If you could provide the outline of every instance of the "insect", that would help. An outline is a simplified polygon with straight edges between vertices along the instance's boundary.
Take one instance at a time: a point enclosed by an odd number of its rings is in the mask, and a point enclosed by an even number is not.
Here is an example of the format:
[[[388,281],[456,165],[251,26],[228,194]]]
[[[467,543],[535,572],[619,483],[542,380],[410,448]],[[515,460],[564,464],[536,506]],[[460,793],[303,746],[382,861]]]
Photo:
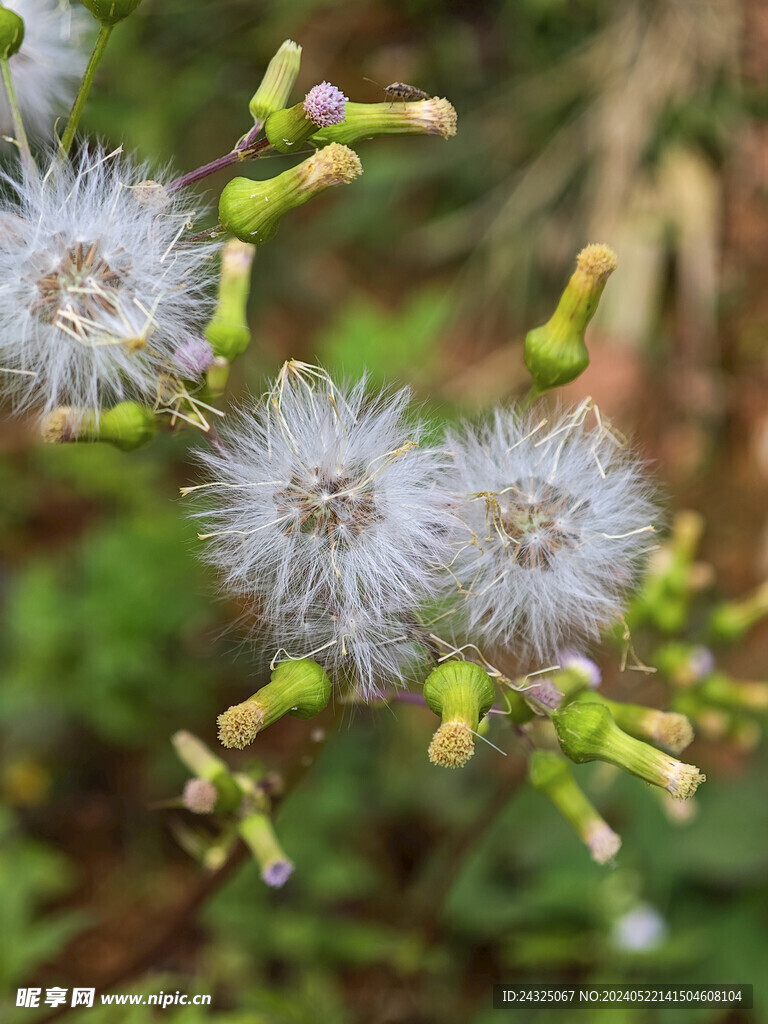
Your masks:
[[[425,91],[406,83],[400,82],[394,82],[384,88],[380,84],[371,79],[365,79],[382,88],[388,99],[393,102],[397,100],[408,101],[427,100],[431,98],[430,94]]]

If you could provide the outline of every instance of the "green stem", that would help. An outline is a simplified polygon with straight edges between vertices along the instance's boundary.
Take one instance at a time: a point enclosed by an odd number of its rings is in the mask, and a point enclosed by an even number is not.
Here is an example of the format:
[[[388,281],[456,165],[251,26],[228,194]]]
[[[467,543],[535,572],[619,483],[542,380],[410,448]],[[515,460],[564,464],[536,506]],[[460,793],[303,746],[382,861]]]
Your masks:
[[[531,387],[526,396],[518,402],[517,408],[520,413],[524,413],[528,411],[541,395],[542,394],[534,382]]]
[[[0,65],[4,88],[11,111],[16,141],[19,147],[22,161],[28,173],[33,174],[36,169],[16,97],[8,58],[1,58]]]
[[[96,43],[85,71],[61,141],[61,151],[64,156],[68,155],[75,135],[98,68],[114,26],[108,25],[102,25]]]

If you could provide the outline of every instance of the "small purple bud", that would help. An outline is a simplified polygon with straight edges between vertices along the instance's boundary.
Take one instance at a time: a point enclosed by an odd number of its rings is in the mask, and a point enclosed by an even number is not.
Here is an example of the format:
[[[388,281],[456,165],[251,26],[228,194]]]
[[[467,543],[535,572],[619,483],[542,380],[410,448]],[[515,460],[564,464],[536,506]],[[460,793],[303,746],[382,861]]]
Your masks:
[[[190,337],[180,345],[175,354],[176,365],[182,374],[189,379],[196,379],[202,376],[210,367],[214,358],[214,352],[209,342],[201,337]]]
[[[551,679],[547,678],[543,678],[532,684],[527,691],[528,696],[544,707],[550,710],[556,710],[561,704],[563,697],[563,693]]]
[[[691,650],[690,668],[694,681],[699,681],[712,673],[715,666],[715,662],[713,654],[707,647],[701,646],[697,646]]]
[[[209,780],[195,778],[187,781],[183,790],[182,801],[185,807],[193,813],[198,814],[209,814],[213,812],[218,798],[218,793],[214,785]]]
[[[600,668],[594,661],[572,650],[563,650],[558,653],[557,659],[562,671],[572,669],[584,675],[588,682],[589,688],[596,689],[600,686],[602,679]]]
[[[283,886],[294,871],[294,865],[288,860],[276,861],[266,867],[262,873],[262,880],[268,885],[275,888],[279,888]]]
[[[329,82],[325,81],[315,86],[306,94],[303,106],[307,116],[317,127],[329,127],[344,122],[346,114],[346,105],[347,99],[341,91]]]

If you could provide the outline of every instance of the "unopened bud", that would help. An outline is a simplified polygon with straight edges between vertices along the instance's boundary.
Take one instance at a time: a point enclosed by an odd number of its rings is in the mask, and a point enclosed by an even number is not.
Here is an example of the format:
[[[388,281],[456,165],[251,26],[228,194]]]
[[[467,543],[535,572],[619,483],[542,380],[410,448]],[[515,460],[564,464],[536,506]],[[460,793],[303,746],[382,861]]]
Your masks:
[[[703,701],[732,711],[763,712],[768,709],[768,684],[763,682],[748,682],[735,680],[722,673],[716,673],[708,677],[697,690],[697,694]]]
[[[213,813],[219,796],[217,789],[213,783],[205,779],[194,778],[187,781],[183,790],[182,799],[184,806],[192,813],[204,815]]]
[[[17,53],[23,43],[25,32],[24,20],[15,12],[0,5],[0,59],[6,59]]]
[[[659,710],[654,708],[610,700],[592,692],[581,694],[579,699],[585,702],[593,701],[604,705],[610,712],[616,725],[631,736],[664,747],[674,753],[680,753],[694,740],[694,732],[690,721],[684,714]]]
[[[92,442],[107,442],[124,451],[131,451],[149,442],[157,432],[157,424],[154,413],[149,409],[134,402],[122,402],[110,409],[101,411],[74,409],[62,407],[51,412],[42,420],[41,429],[43,441],[47,443]]]
[[[601,703],[576,701],[555,713],[552,718],[561,748],[568,757],[577,763],[600,760],[614,765],[668,791],[679,799],[688,799],[706,778],[697,767],[683,763],[626,733],[616,725],[608,708]]]
[[[291,40],[285,40],[271,60],[261,82],[248,107],[256,123],[263,124],[270,114],[285,107],[288,101],[300,69],[302,47]]]
[[[709,624],[710,631],[718,642],[733,643],[741,639],[757,622],[768,616],[768,580],[747,596],[739,600],[721,604],[713,610]]]
[[[278,888],[283,886],[294,870],[294,866],[285,854],[276,835],[270,818],[262,813],[254,812],[245,816],[238,825],[240,836],[249,848],[260,867],[262,880],[269,886]]]
[[[258,733],[288,713],[300,718],[309,718],[320,713],[328,704],[331,694],[331,682],[324,670],[315,662],[308,659],[281,662],[272,673],[271,681],[245,702],[232,706],[218,717],[219,739],[225,747],[242,749],[253,741]]]
[[[346,97],[337,87],[325,81],[309,90],[303,101],[289,108],[278,110],[268,116],[265,126],[265,133],[271,145],[280,152],[285,153],[294,152],[319,129],[340,124],[345,118]]]
[[[245,242],[263,244],[275,235],[282,217],[286,212],[305,203],[329,187],[350,183],[362,173],[362,167],[355,151],[337,144],[331,144],[296,166],[270,179],[259,181],[243,178],[234,178],[224,189],[219,200],[219,215],[223,228]]]
[[[714,657],[711,651],[704,646],[679,643],[670,643],[664,645],[655,652],[654,663],[667,677],[674,686],[685,688],[692,686],[708,676],[713,672],[715,666]]]
[[[432,764],[454,768],[464,766],[474,754],[473,734],[477,731],[480,720],[489,712],[495,697],[495,689],[488,674],[474,663],[452,660],[439,666],[430,673],[424,684],[423,694],[427,704],[433,712],[441,717],[442,723],[433,737],[427,753]]]
[[[113,26],[128,17],[140,4],[142,0],[82,0],[84,5],[103,26]]]
[[[231,362],[246,350],[252,339],[247,319],[247,308],[251,282],[251,269],[255,253],[255,246],[235,238],[226,243],[222,252],[217,304],[212,318],[204,331],[216,357],[221,357]]]
[[[585,342],[585,330],[596,310],[607,280],[617,265],[617,255],[607,246],[602,244],[590,244],[578,254],[576,267],[553,315],[547,323],[528,332],[525,341],[524,361],[539,392],[570,383],[585,370],[589,363],[589,356]]]
[[[568,763],[559,755],[550,751],[537,750],[530,756],[529,777],[533,786],[546,794],[588,847],[593,858],[598,863],[603,864],[613,859],[621,846],[621,839],[601,817],[576,782]]]
[[[209,369],[214,359],[213,349],[209,341],[200,337],[190,337],[179,346],[174,355],[174,359],[178,372],[187,379],[196,380],[203,376]]]
[[[335,142],[353,146],[359,141],[381,135],[438,135],[446,139],[456,135],[457,123],[456,111],[450,102],[443,98],[431,98],[426,100],[399,104],[385,103],[366,104],[362,103],[347,103],[345,122],[321,130],[312,135],[312,142],[319,145]]]
[[[198,781],[203,781],[214,788],[216,796],[211,809],[221,813],[228,813],[238,808],[242,801],[243,791],[230,773],[227,764],[209,749],[204,743],[191,733],[179,730],[172,738],[174,748],[179,759]],[[184,803],[191,810],[196,810],[186,801],[188,784],[184,791]],[[193,789],[193,795],[200,796],[203,792],[200,786]],[[196,813],[211,813],[206,811],[196,811]]]

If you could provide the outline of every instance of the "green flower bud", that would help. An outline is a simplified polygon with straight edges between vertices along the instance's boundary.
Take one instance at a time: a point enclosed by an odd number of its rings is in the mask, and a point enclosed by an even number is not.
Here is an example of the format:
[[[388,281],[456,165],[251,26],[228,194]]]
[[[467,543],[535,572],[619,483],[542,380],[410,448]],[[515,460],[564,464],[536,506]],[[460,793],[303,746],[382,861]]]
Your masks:
[[[49,413],[42,422],[41,429],[43,441],[47,443],[92,442],[107,442],[124,451],[131,451],[149,442],[157,432],[157,423],[154,413],[149,409],[132,402],[122,402],[108,410],[97,412],[93,410],[78,410],[62,407]]]
[[[438,135],[446,139],[456,135],[457,117],[455,109],[446,98],[432,98],[423,101],[400,103],[347,103],[345,121],[340,124],[324,128],[312,135],[311,141],[317,145],[323,145],[333,142],[354,146],[359,141],[381,135]]]
[[[761,682],[748,682],[735,680],[722,673],[716,673],[709,676],[698,688],[696,693],[704,702],[732,711],[742,711],[758,713],[768,710],[768,684]]]
[[[128,17],[140,4],[142,0],[82,0],[84,5],[103,26],[113,26]]]
[[[608,708],[601,703],[576,701],[553,714],[551,720],[554,725],[561,748],[570,759],[577,763],[600,760],[614,765],[668,791],[678,799],[688,799],[706,778],[697,767],[685,764],[622,731],[615,723]]]
[[[739,600],[721,604],[713,610],[709,623],[709,630],[715,640],[726,643],[733,643],[741,639],[755,624],[768,615],[768,580],[750,594]]]
[[[587,368],[590,359],[585,342],[585,330],[596,310],[607,280],[617,265],[617,256],[608,246],[601,244],[590,244],[579,253],[576,267],[553,315],[547,323],[528,332],[525,341],[524,360],[539,393],[571,382]]]
[[[216,792],[216,798],[211,809],[219,813],[228,813],[237,809],[243,801],[243,791],[230,773],[226,763],[212,752],[206,745],[191,733],[184,731],[179,731],[171,738],[178,758],[198,780],[203,780],[213,786]],[[197,807],[202,806],[198,798],[203,794],[199,788],[190,795],[186,786],[184,794],[190,796]],[[196,813],[211,813],[197,810],[188,803],[184,804]]]
[[[600,865],[613,859],[620,849],[621,839],[602,818],[579,787],[567,762],[558,754],[538,749],[531,756],[529,766],[529,778],[533,786],[547,796],[571,825],[589,849],[593,859]]]
[[[311,89],[303,101],[289,108],[276,111],[268,117],[265,126],[265,133],[272,147],[283,153],[294,152],[320,128],[326,126],[337,125],[345,120],[346,98],[343,93],[329,82],[323,82]]]
[[[271,682],[262,688],[245,702],[232,706],[218,717],[220,742],[226,747],[242,749],[254,740],[258,733],[288,713],[300,718],[310,718],[320,713],[328,704],[331,694],[331,682],[324,670],[315,662],[308,659],[281,662],[272,673]]]
[[[251,851],[261,870],[261,876],[264,882],[272,887],[282,887],[295,869],[292,862],[287,858],[276,835],[270,818],[263,813],[255,812],[245,816],[237,826],[241,837]]]
[[[285,108],[300,70],[302,47],[291,40],[285,40],[270,62],[261,83],[250,101],[249,108],[255,122],[263,124],[272,112]]]
[[[589,690],[579,695],[579,700],[587,702],[592,701],[603,704],[609,711],[618,727],[633,737],[664,747],[674,753],[679,753],[691,744],[694,738],[693,728],[690,721],[685,715],[675,711],[670,712],[634,704],[613,701]]]
[[[256,247],[234,238],[226,243],[222,253],[217,305],[212,318],[205,330],[205,337],[212,347],[215,355],[231,362],[246,350],[252,338],[247,320],[247,307],[251,283],[251,269]],[[211,375],[209,370],[209,385],[211,385]]]
[[[223,189],[219,204],[219,213],[222,227],[243,241],[262,244],[275,236],[281,218],[286,212],[307,202],[316,195],[332,186],[349,183],[362,173],[362,166],[354,151],[338,144],[331,144],[296,166],[271,179],[260,181],[236,177]]]
[[[697,512],[683,511],[675,515],[670,538],[655,551],[649,560],[647,572],[641,588],[633,604],[629,620],[631,625],[647,619],[665,633],[676,633],[683,627],[688,615],[691,595],[698,587],[696,583],[697,570],[701,567],[693,562],[704,528],[704,520]]]
[[[476,664],[451,659],[433,670],[424,683],[423,695],[427,704],[433,712],[441,717],[442,723],[433,736],[428,753],[430,761],[434,764],[446,767],[463,767],[474,754],[473,734],[477,731],[480,721],[489,711],[495,698],[495,690],[489,675]]]
[[[17,13],[4,7],[0,6],[0,59],[6,59],[17,53],[23,43],[25,32],[24,21]]]

